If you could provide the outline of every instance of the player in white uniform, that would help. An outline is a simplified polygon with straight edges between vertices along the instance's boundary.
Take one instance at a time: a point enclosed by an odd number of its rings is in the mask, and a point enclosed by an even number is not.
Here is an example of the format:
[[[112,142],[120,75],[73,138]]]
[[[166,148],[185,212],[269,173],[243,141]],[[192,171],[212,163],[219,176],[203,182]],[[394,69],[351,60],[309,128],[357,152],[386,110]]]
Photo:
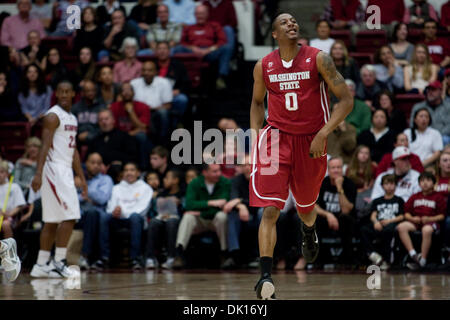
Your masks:
[[[32,183],[32,188],[35,192],[40,189],[42,201],[42,215],[44,223],[40,238],[40,249],[37,261],[31,272],[31,277],[71,277],[71,272],[66,263],[67,244],[72,232],[76,220],[80,218],[80,207],[74,180],[73,169],[80,179],[84,198],[87,194],[87,186],[76,147],[77,119],[70,111],[72,106],[72,100],[75,95],[71,82],[63,81],[58,84],[56,94],[58,104],[48,110],[43,120],[42,140],[43,144],[38,160],[37,170]],[[56,241],[56,246],[54,259],[50,259],[50,251]]]

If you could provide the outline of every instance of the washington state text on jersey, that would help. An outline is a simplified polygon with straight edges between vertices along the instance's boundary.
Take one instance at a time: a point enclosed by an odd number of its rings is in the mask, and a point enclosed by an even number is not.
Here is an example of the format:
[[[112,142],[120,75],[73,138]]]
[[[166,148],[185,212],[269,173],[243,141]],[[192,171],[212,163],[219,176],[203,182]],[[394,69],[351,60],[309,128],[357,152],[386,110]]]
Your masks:
[[[268,75],[270,83],[278,82],[282,82],[280,84],[280,90],[285,90],[296,89],[300,88],[299,84],[299,80],[305,80],[310,79],[310,71],[306,71],[302,72],[287,73],[279,74],[272,74]]]

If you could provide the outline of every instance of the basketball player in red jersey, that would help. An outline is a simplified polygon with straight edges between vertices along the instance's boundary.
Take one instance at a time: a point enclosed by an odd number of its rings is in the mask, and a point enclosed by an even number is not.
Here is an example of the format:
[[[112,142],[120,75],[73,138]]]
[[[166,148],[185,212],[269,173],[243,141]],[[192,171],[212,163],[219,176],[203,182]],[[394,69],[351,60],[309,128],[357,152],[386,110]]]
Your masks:
[[[341,74],[337,72],[334,63],[329,55],[317,49],[307,46],[298,46],[299,26],[294,17],[289,14],[280,14],[274,19],[272,36],[277,40],[279,48],[258,61],[254,69],[254,84],[250,115],[252,138],[256,138],[256,132],[260,132],[252,151],[252,173],[249,185],[251,206],[264,207],[263,217],[259,229],[259,241],[261,276],[255,288],[258,299],[275,299],[275,289],[271,276],[273,251],[276,243],[276,222],[288,196],[290,188],[297,205],[297,211],[302,221],[302,252],[306,262],[312,262],[318,257],[319,245],[315,228],[316,212],[314,208],[326,170],[327,163],[326,150],[327,137],[345,118],[353,109],[353,100]],[[330,117],[328,93],[328,87],[339,100]],[[264,120],[264,99],[267,93],[268,105],[267,125],[261,130]]]

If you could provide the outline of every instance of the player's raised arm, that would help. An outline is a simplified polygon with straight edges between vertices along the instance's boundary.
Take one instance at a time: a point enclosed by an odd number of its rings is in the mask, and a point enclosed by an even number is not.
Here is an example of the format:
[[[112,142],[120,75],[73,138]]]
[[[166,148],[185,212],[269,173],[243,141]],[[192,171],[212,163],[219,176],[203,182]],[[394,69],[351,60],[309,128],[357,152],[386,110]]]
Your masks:
[[[331,117],[324,127],[318,132],[311,144],[310,155],[314,158],[322,156],[324,151],[327,137],[347,116],[353,110],[353,99],[341,74],[337,70],[331,57],[322,51],[318,53],[316,58],[318,71],[327,84],[329,88],[339,100],[339,101],[334,107]]]
[[[47,156],[49,150],[52,144],[54,134],[60,123],[57,115],[53,113],[50,113],[43,118],[42,141],[42,146],[38,157],[37,166],[36,172],[31,184],[33,191],[37,192],[40,188],[42,183],[42,173],[43,169]]]
[[[264,100],[266,93],[266,89],[265,84],[263,79],[262,64],[261,59],[255,65],[253,74],[254,80],[252,100],[251,104],[250,113],[250,126],[252,130],[252,142],[256,140],[258,132],[262,127],[264,120],[265,109],[264,108]]]

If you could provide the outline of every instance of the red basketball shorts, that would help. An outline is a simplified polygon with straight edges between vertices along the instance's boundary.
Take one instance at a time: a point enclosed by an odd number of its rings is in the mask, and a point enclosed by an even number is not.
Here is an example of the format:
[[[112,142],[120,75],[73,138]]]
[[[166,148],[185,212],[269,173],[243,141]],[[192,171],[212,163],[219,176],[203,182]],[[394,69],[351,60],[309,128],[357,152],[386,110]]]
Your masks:
[[[326,154],[319,158],[314,159],[309,156],[310,145],[315,135],[293,135],[282,132],[267,125],[260,133],[252,151],[252,172],[250,178],[249,186],[250,206],[257,207],[263,207],[274,206],[282,210],[289,195],[289,188],[294,198],[298,212],[303,213],[308,213],[313,209],[319,194],[322,181],[326,172],[327,166],[327,159]]]

